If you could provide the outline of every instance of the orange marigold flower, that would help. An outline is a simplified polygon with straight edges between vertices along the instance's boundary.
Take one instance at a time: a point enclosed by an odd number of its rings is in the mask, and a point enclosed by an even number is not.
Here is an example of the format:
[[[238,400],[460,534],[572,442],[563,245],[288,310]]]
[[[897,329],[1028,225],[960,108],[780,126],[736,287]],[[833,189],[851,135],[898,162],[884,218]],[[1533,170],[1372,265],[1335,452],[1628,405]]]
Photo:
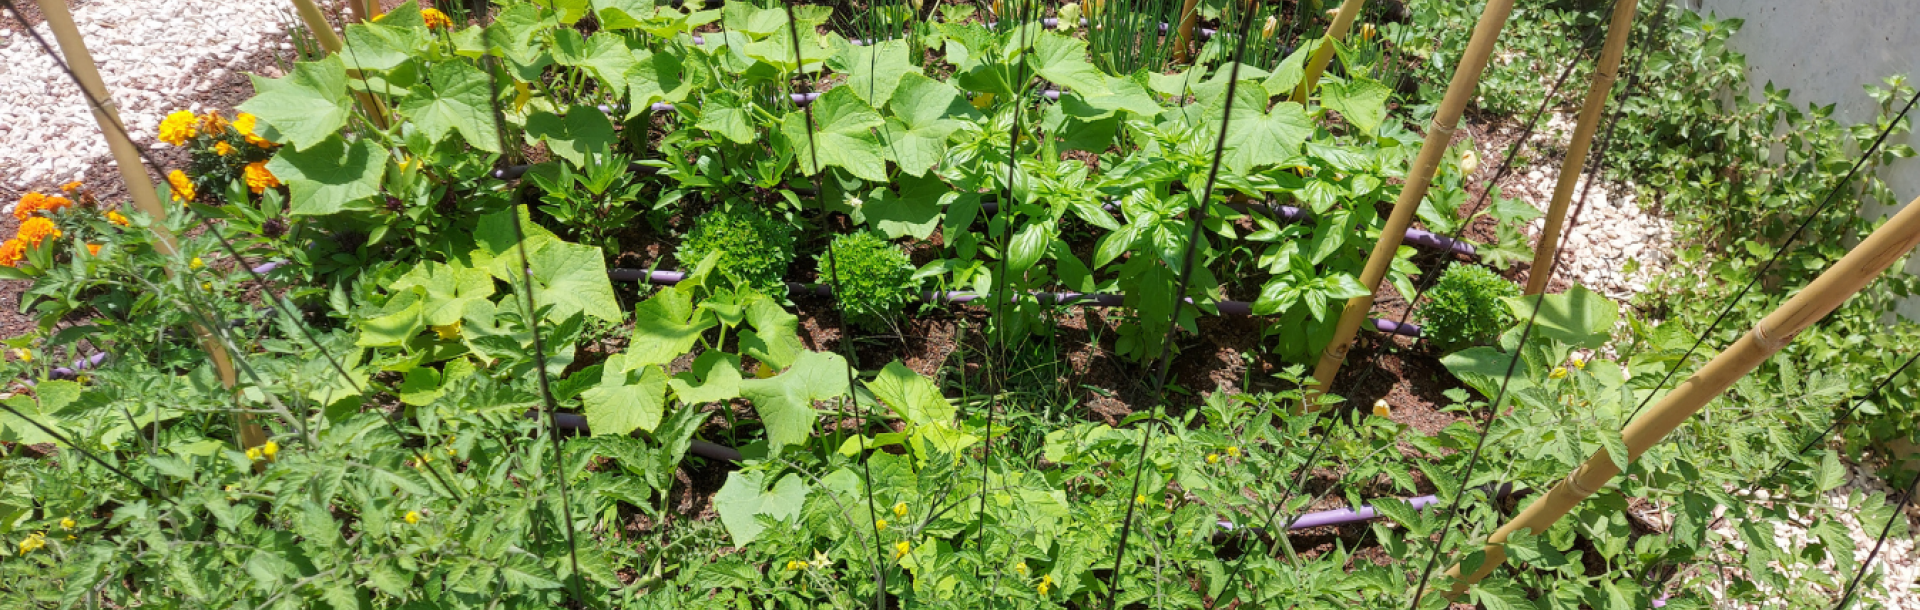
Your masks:
[[[180,170],[174,170],[168,174],[167,179],[172,191],[173,200],[185,202],[190,202],[194,200],[196,195],[192,181]]]
[[[43,217],[33,217],[20,224],[16,239],[29,246],[37,245],[48,237],[58,238],[61,233],[51,220]]]
[[[82,184],[80,181],[73,181],[61,186],[61,191],[71,193],[81,188]]]
[[[112,223],[121,226],[130,226],[130,220],[126,217],[116,211],[107,211],[106,218]]]
[[[244,170],[244,177],[251,192],[257,194],[262,193],[265,189],[278,187],[282,186],[282,182],[266,168],[266,161],[257,161],[247,165]]]
[[[11,267],[16,267],[24,259],[25,245],[17,239],[11,239],[0,244],[0,266]]]
[[[453,24],[452,20],[445,14],[437,9],[429,8],[425,8],[420,11],[426,26],[430,28],[450,28]]]
[[[86,244],[87,249],[92,256],[98,256],[102,246],[98,244]]]
[[[64,197],[44,194],[36,192],[30,192],[21,198],[14,210],[13,214],[16,219],[23,222],[30,217],[61,209],[71,205],[72,201]]]
[[[158,128],[158,140],[174,146],[184,146],[189,139],[197,135],[196,125],[197,119],[189,110],[179,110],[168,115],[160,124]]]
[[[228,156],[234,151],[233,147],[228,143],[224,141],[221,141],[215,144],[214,150],[218,156]]]
[[[216,112],[209,111],[201,117],[199,127],[202,132],[212,135],[225,131],[229,124],[225,118]]]

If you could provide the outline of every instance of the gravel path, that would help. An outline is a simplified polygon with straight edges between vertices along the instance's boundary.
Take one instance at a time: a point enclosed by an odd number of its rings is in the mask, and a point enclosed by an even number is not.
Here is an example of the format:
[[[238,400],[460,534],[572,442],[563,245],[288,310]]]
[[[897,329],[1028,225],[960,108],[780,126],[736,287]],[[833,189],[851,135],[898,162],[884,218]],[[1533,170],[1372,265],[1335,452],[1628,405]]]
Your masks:
[[[230,82],[235,70],[250,67],[261,54],[288,47],[285,31],[292,5],[284,0],[229,2],[217,0],[114,0],[77,3],[72,12],[131,133],[142,143],[154,147],[153,128],[166,113],[182,108],[202,111],[200,100],[219,93],[216,88]],[[84,178],[90,168],[109,162],[109,150],[79,90],[32,39],[16,29],[0,30],[0,182],[13,191]],[[53,44],[50,30],[41,22],[33,28]]]

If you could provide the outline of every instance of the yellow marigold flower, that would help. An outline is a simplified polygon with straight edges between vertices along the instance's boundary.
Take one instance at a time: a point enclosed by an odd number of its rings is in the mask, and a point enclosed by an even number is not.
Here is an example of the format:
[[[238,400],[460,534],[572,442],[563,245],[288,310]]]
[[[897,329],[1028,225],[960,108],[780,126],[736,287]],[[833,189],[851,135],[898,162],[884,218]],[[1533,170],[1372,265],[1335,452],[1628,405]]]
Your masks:
[[[1372,412],[1376,417],[1391,418],[1391,408],[1385,399],[1379,399],[1374,403]]]
[[[899,502],[892,508],[892,512],[899,518],[903,519],[907,517],[909,509],[905,502]]]
[[[430,8],[424,8],[420,12],[424,22],[428,28],[450,28],[453,24],[452,20],[442,12],[436,9]]]
[[[909,554],[911,550],[911,544],[905,541],[899,541],[894,546],[894,559],[899,559]]]
[[[455,340],[461,337],[462,329],[462,321],[456,321],[452,324],[446,325],[435,325],[430,327],[437,335],[439,339],[447,341]]]
[[[1209,464],[1217,464],[1220,460],[1220,456],[1214,453],[1210,453],[1205,457],[1205,461]]]
[[[15,239],[28,246],[36,246],[48,237],[57,238],[62,234],[52,221],[43,217],[35,217],[28,219],[21,224]]]
[[[177,201],[190,202],[194,200],[196,195],[192,182],[182,170],[174,170],[167,175],[167,180],[172,192],[172,199]]]
[[[268,188],[274,188],[282,186],[281,181],[267,169],[265,161],[257,161],[247,165],[244,170],[244,176],[250,191],[255,194],[261,193]]]
[[[25,244],[16,239],[10,239],[0,244],[0,266],[15,267],[24,259]]]
[[[158,126],[158,140],[174,146],[185,146],[187,141],[197,135],[197,119],[192,112],[185,110],[179,110],[168,115]]]
[[[60,187],[63,192],[71,193],[81,188],[82,184],[80,181],[73,181],[63,185]]]
[[[887,529],[888,523],[885,519],[877,519],[875,522],[875,529],[883,531]]]
[[[130,220],[125,216],[115,211],[107,211],[106,218],[113,224],[121,226],[130,226]]]
[[[1040,595],[1045,596],[1047,595],[1055,583],[1051,575],[1050,574],[1042,577],[1041,581],[1036,585],[1036,590]]]
[[[190,269],[195,270],[203,269],[205,265],[202,259],[198,257],[195,257],[190,260],[188,265]]]
[[[1562,379],[1566,377],[1568,373],[1567,369],[1563,367],[1556,367],[1550,372],[1549,377],[1553,379]]]
[[[86,248],[91,256],[98,256],[101,249],[101,245],[97,244],[86,244]]]
[[[78,524],[70,517],[65,517],[59,522],[63,530],[72,530]]]
[[[46,545],[44,532],[36,532],[19,543],[20,554],[24,554],[42,548]]]
[[[279,447],[276,442],[269,440],[261,447],[262,453],[267,459],[272,460],[276,458]]]
[[[410,511],[405,514],[404,519],[408,524],[417,524],[420,519],[420,513],[417,511]]]
[[[224,141],[220,141],[213,147],[216,154],[223,157],[231,154],[234,150],[230,144]]]
[[[1240,457],[1241,453],[1240,449],[1236,446],[1229,446],[1226,451],[1229,456],[1234,458]]]
[[[258,447],[254,447],[252,448],[248,448],[245,452],[246,457],[251,461],[260,461],[262,458],[262,450]]]
[[[258,136],[254,133],[256,127],[257,117],[245,112],[238,114],[231,124],[233,130],[244,138],[246,142],[262,149],[275,147],[273,143]]]
[[[199,129],[203,132],[211,135],[219,133],[227,129],[229,122],[222,116],[216,112],[210,111],[200,117]]]

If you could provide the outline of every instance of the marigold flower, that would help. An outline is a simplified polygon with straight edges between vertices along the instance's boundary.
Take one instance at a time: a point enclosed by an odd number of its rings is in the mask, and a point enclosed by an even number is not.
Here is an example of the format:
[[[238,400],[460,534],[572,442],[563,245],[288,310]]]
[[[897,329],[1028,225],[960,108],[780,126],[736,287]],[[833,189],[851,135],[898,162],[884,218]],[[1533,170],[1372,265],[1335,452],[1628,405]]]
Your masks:
[[[266,161],[257,161],[247,165],[244,170],[244,176],[250,191],[255,194],[261,193],[268,188],[274,188],[282,186],[282,182],[266,168]]]
[[[1552,379],[1562,379],[1566,377],[1568,373],[1567,369],[1563,367],[1556,367],[1550,372],[1549,377]]]
[[[61,520],[60,524],[63,530],[71,530],[76,526],[76,522],[70,517],[66,517]]]
[[[894,546],[894,553],[893,557],[897,560],[909,554],[911,550],[911,544],[905,541],[899,541]]]
[[[32,217],[21,223],[15,238],[27,246],[36,246],[48,237],[57,238],[62,234],[52,221],[44,217]]]
[[[211,135],[217,134],[227,129],[229,122],[222,116],[216,112],[210,111],[200,117],[199,129],[204,133]]]
[[[220,141],[213,147],[216,154],[223,157],[231,154],[234,150],[230,144],[224,141]]]
[[[196,195],[192,182],[182,170],[174,170],[167,175],[167,180],[172,192],[172,199],[177,201],[190,202],[194,200]]]
[[[256,127],[257,117],[245,112],[238,114],[231,124],[234,131],[243,137],[248,143],[261,148],[272,148],[275,144],[258,136],[254,132]]]
[[[420,513],[417,511],[410,511],[405,514],[404,519],[408,524],[417,524],[420,519]]]
[[[904,502],[899,502],[892,508],[892,512],[899,518],[903,519],[907,517],[909,510],[908,505]]]
[[[97,244],[86,244],[86,248],[91,256],[98,256],[101,249],[101,245]]]
[[[877,519],[875,522],[875,526],[876,530],[883,530],[887,529],[888,523],[885,519]]]
[[[428,28],[450,28],[453,24],[452,20],[444,13],[434,8],[424,8],[420,12],[422,18]]]
[[[10,239],[0,244],[0,266],[15,267],[24,259],[25,245],[17,239]]]
[[[1383,399],[1378,399],[1373,406],[1373,415],[1384,418],[1391,418],[1391,409],[1389,404]]]
[[[197,119],[192,112],[185,110],[179,110],[168,115],[158,126],[158,140],[174,146],[185,146],[186,142],[197,135]]]
[[[130,226],[130,220],[125,216],[115,211],[107,211],[106,218],[113,224],[121,226]]]
[[[60,187],[63,192],[71,193],[81,188],[82,184],[80,181],[73,181],[63,185]]]
[[[1206,463],[1211,464],[1215,464],[1219,463],[1220,459],[1219,455],[1215,453],[1209,453],[1205,458]]]
[[[20,554],[24,554],[42,548],[46,545],[44,532],[36,532],[19,543]]]
[[[279,447],[276,442],[269,440],[261,447],[262,453],[267,459],[272,460],[276,457]]]
[[[22,197],[16,205],[13,214],[16,219],[23,222],[30,217],[58,210],[70,206],[72,202],[68,198],[55,195],[48,195],[36,192],[30,192]]]

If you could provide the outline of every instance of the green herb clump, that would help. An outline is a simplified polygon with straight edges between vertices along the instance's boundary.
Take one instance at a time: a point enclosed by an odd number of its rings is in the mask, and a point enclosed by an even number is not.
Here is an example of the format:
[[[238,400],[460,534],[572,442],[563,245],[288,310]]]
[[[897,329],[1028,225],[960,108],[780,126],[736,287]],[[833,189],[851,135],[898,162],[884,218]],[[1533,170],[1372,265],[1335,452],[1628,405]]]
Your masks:
[[[714,271],[739,286],[748,287],[769,295],[785,294],[782,279],[794,257],[792,225],[756,208],[745,205],[728,205],[698,218],[676,254],[681,264],[689,268],[699,263],[712,253],[720,255]]]
[[[870,232],[859,232],[837,236],[832,243],[832,259],[826,253],[816,256],[818,278],[833,286],[848,321],[863,328],[877,328],[899,313],[918,287],[913,280],[914,268],[905,253],[888,241]],[[838,269],[832,264],[837,261]]]
[[[1501,299],[1519,295],[1518,287],[1485,267],[1474,265],[1454,265],[1447,269],[1428,293],[1429,302],[1421,308],[1423,335],[1443,350],[1449,351],[1490,341],[1500,332],[1513,324],[1514,319]]]

